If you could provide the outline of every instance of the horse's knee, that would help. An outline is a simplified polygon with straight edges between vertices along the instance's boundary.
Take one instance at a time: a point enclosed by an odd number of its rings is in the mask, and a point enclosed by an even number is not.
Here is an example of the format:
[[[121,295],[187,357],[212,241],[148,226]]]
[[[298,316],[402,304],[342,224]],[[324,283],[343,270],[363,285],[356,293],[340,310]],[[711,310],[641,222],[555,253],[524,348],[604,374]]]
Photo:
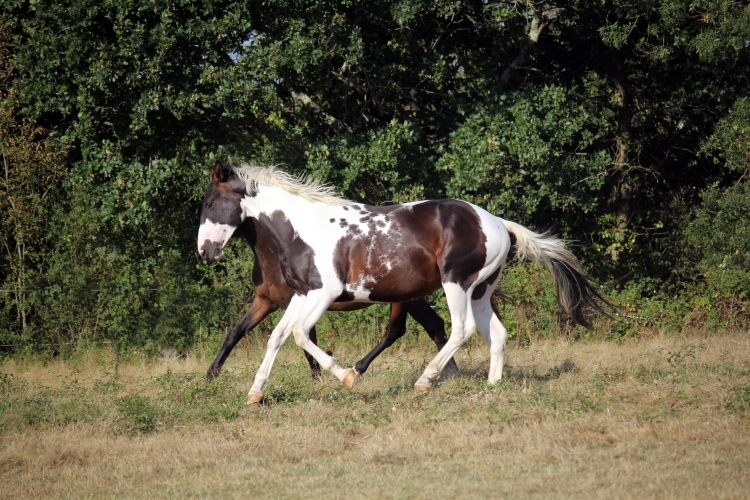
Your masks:
[[[293,332],[295,342],[299,347],[304,348],[309,341],[309,336],[304,330],[300,329],[295,329]]]
[[[491,334],[492,338],[504,343],[507,341],[508,336],[508,332],[506,328],[498,321],[491,325]]]
[[[459,347],[463,344],[465,336],[463,331],[455,331],[454,329],[451,333],[446,343],[446,345]]]
[[[280,344],[281,344],[280,338],[276,337],[272,335],[269,339],[267,343],[267,349],[270,350],[276,350],[280,348]]]
[[[491,355],[499,355],[504,353],[505,351],[505,343],[503,342],[493,342],[490,347],[490,351]]]

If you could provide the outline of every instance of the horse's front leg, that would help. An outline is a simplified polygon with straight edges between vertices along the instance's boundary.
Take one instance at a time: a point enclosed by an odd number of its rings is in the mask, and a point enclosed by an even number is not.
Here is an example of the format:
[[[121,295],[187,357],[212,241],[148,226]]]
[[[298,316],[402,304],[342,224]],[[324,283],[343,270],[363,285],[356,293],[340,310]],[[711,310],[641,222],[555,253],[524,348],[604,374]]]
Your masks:
[[[270,372],[278,352],[291,333],[295,322],[303,310],[306,303],[306,297],[302,295],[295,295],[291,300],[282,318],[274,329],[268,341],[266,354],[261,365],[256,374],[255,381],[249,392],[247,400],[247,404],[260,403],[263,397],[262,389],[270,378]]]
[[[293,325],[293,330],[295,342],[319,362],[320,367],[331,372],[350,389],[353,384],[356,374],[353,369],[340,367],[335,359],[329,355],[312,342],[309,336],[309,332],[317,323],[338,294],[322,289],[307,292],[307,300],[303,310]]]
[[[265,297],[256,293],[250,308],[238,325],[237,324],[227,336],[218,354],[208,370],[206,378],[209,382],[218,376],[226,360],[236,345],[243,337],[266,317],[279,308]]]

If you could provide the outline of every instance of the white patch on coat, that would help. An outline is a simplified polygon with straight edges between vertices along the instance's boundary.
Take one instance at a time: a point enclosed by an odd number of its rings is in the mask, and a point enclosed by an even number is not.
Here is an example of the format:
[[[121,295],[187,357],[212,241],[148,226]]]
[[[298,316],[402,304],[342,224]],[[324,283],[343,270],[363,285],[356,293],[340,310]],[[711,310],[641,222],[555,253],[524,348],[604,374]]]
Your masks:
[[[236,227],[225,224],[215,223],[209,220],[207,220],[200,225],[197,242],[199,253],[205,241],[208,240],[214,243],[220,243],[223,249],[236,229]]]
[[[370,290],[364,287],[368,277],[361,275],[360,276],[357,282],[352,284],[351,283],[346,285],[347,290],[353,297],[355,301],[369,302]]]
[[[503,220],[481,208],[465,201],[477,214],[480,220],[481,226],[481,230],[486,237],[485,246],[486,253],[485,266],[478,276],[477,283],[484,281],[497,269],[504,265],[506,259],[510,248],[511,242],[509,234],[503,222]]]
[[[361,213],[363,210],[358,210],[347,206],[348,210],[342,210],[343,213],[338,216],[333,224],[340,225],[345,222],[344,231],[346,232],[350,226],[356,226],[361,232],[360,237],[367,237],[371,236],[371,230],[374,226],[375,232],[383,234],[388,234],[392,225],[390,216],[385,214],[380,214],[369,212],[365,214]],[[361,219],[368,219],[364,221]]]

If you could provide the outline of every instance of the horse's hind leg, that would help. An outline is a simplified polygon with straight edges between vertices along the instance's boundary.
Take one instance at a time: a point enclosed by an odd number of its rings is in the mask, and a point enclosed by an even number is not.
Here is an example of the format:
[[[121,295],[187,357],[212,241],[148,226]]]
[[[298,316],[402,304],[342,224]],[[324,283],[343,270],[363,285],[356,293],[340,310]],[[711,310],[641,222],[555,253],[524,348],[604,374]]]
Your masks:
[[[483,297],[477,300],[472,301],[472,307],[478,328],[487,342],[490,352],[490,365],[488,377],[488,383],[494,383],[498,382],[502,379],[502,374],[507,336],[507,331],[500,321],[491,303],[491,297],[494,286],[488,288]]]
[[[353,368],[356,376],[365,373],[372,361],[378,356],[387,348],[404,335],[406,331],[407,307],[405,303],[393,303],[391,306],[391,312],[388,326],[384,335],[378,344],[360,360],[356,362]],[[355,378],[351,377],[351,383],[353,384]],[[349,385],[345,379],[345,384]]]
[[[445,325],[443,320],[424,299],[421,299],[404,304],[408,307],[408,312],[425,330],[436,345],[439,352],[444,347],[448,340],[445,331]],[[443,370],[449,374],[454,374],[458,373],[458,368],[454,359],[452,357]]]
[[[451,316],[451,334],[448,341],[438,354],[427,366],[423,374],[417,381],[414,389],[416,393],[421,393],[429,390],[431,380],[441,371],[462,345],[476,331],[476,326],[470,302],[470,298],[473,288],[465,292],[460,285],[453,283],[444,283],[443,285]]]
[[[490,349],[491,355],[491,359],[490,368],[488,376],[488,382],[492,384],[499,382],[502,378],[504,362],[508,333],[506,329],[494,311],[491,316],[490,329],[490,334],[492,341],[492,345]]]

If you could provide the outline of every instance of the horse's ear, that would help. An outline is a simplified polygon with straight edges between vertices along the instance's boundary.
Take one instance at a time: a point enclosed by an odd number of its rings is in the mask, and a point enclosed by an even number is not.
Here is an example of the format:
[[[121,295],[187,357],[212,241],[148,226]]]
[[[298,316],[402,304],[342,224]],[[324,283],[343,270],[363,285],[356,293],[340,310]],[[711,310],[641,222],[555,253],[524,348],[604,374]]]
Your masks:
[[[210,174],[211,180],[214,182],[225,182],[228,180],[230,171],[229,168],[222,164],[221,162],[217,161],[214,167],[211,169]]]

